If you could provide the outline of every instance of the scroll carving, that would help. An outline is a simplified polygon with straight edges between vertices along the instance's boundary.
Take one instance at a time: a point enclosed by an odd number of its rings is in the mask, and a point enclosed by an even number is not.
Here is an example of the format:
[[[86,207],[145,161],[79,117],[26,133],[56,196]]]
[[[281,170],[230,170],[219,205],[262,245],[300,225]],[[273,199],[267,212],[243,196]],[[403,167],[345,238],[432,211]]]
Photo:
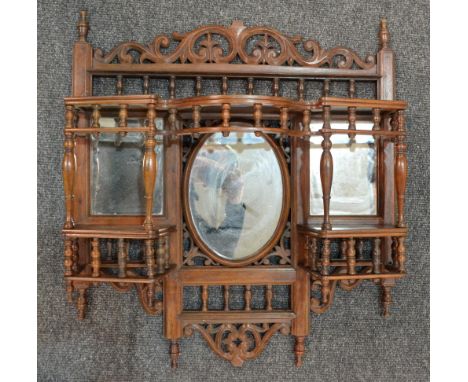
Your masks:
[[[168,63],[211,63],[224,64],[231,63],[238,58],[245,64],[288,65],[297,65],[307,67],[326,67],[342,69],[369,69],[375,66],[375,57],[371,55],[362,60],[353,50],[343,47],[336,47],[329,50],[324,50],[316,40],[305,40],[300,36],[287,37],[276,29],[268,27],[246,27],[241,21],[234,21],[232,25],[228,27],[217,25],[203,26],[185,34],[173,32],[172,39],[164,35],[157,36],[148,46],[133,41],[122,43],[105,55],[101,49],[94,50],[94,59],[98,62],[107,64],[117,62],[122,64],[151,63],[159,64]],[[174,50],[169,51],[172,41],[178,43]]]
[[[192,335],[195,330],[199,331],[210,347],[217,355],[231,362],[233,366],[242,366],[245,361],[256,358],[262,352],[272,336],[278,331],[285,336],[290,333],[290,323],[258,324],[253,324],[249,323],[239,324],[227,323],[229,324],[191,324],[184,327],[184,334],[188,336]]]

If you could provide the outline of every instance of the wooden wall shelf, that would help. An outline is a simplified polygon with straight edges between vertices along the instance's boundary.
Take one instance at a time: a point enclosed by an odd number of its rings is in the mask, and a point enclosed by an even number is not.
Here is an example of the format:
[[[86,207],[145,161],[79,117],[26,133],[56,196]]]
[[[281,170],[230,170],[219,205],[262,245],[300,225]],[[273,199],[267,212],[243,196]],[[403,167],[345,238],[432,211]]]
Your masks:
[[[364,281],[370,281],[381,289],[383,316],[390,314],[391,289],[406,272],[404,200],[407,170],[404,112],[408,104],[395,100],[395,70],[386,19],[381,20],[378,53],[362,58],[351,49],[340,47],[324,50],[317,41],[291,37],[269,27],[249,27],[236,20],[231,26],[208,25],[184,34],[173,34],[174,45],[167,36],[157,36],[150,45],[124,41],[106,54],[87,42],[89,26],[86,11],[81,11],[78,26],[79,38],[73,49],[72,96],[65,98],[64,154],[63,169],[66,212],[64,228],[64,270],[68,301],[76,303],[79,319],[85,319],[88,290],[105,282],[121,293],[135,288],[146,314],[163,315],[164,335],[170,342],[169,353],[172,367],[177,367],[181,339],[198,331],[217,355],[237,366],[260,355],[272,336],[278,333],[296,337],[293,352],[296,366],[301,366],[310,329],[310,313],[322,314],[331,307],[337,285],[348,292]],[[105,96],[93,88],[93,79],[102,77],[115,84],[115,94]],[[205,80],[219,81],[219,92],[205,94]],[[334,94],[332,82],[347,85],[347,96]],[[320,97],[307,99],[308,89],[319,86]],[[357,86],[365,86],[374,97],[362,98]],[[151,93],[166,83],[168,97]],[[257,93],[259,86],[271,83],[271,91]],[[133,87],[126,88],[126,79],[133,81]],[[184,97],[175,89],[182,84]],[[135,90],[136,82],[141,83],[141,91]]]

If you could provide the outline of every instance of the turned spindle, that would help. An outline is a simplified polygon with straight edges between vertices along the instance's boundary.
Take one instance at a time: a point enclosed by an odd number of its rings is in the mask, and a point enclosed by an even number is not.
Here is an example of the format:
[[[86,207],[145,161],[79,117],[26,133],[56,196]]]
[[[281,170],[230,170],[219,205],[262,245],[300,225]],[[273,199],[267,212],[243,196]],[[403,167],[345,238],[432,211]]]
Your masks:
[[[328,97],[330,93],[330,81],[328,80],[324,80],[323,83],[322,96],[324,97]]]
[[[165,236],[161,238],[163,240],[164,246],[164,267],[166,270],[170,269],[170,256],[169,241],[169,237],[167,236]]]
[[[358,239],[356,243],[356,256],[357,260],[364,260],[364,240],[360,239]]]
[[[227,95],[228,91],[228,78],[225,76],[223,76],[222,79],[222,95]]]
[[[380,249],[381,243],[381,239],[379,238],[375,238],[373,242],[372,259],[372,270],[374,274],[380,274],[381,272],[381,247]]]
[[[248,80],[248,84],[247,88],[248,92],[249,95],[253,95],[254,93],[254,81],[253,77],[249,77]]]
[[[406,258],[405,254],[406,250],[405,245],[404,243],[405,239],[404,237],[398,237],[397,240],[396,255],[398,267],[398,271],[402,273],[406,271],[405,264]]]
[[[346,239],[342,239],[340,243],[340,249],[341,259],[346,259],[347,255],[347,241]]]
[[[67,302],[72,303],[73,301],[73,292],[74,290],[73,283],[71,280],[67,280],[66,283],[66,288]]]
[[[380,129],[381,115],[381,111],[379,108],[375,108],[372,110],[373,118],[373,126],[372,130],[375,131],[379,131]]]
[[[277,77],[276,76],[273,80],[273,87],[272,91],[274,96],[279,96],[279,78]]]
[[[245,288],[244,299],[245,297],[245,306],[244,310],[246,311],[250,311],[251,309],[251,302],[252,298],[251,285],[246,285]]]
[[[199,96],[201,95],[202,83],[201,85],[202,79],[202,77],[201,76],[197,76],[195,82],[195,96]]]
[[[64,228],[68,229],[73,228],[74,224],[73,217],[73,207],[74,191],[76,167],[76,161],[74,149],[75,143],[74,134],[67,132],[65,133],[64,148],[64,154],[62,164],[62,168],[64,185],[66,216]],[[65,129],[72,129],[74,126],[74,110],[73,106],[66,106],[65,119]]]
[[[143,174],[145,194],[145,217],[144,226],[146,230],[150,232],[153,231],[152,213],[153,207],[153,196],[157,170],[157,166],[155,148],[156,144],[155,133],[156,129],[155,124],[156,112],[154,104],[149,104],[147,112],[148,127],[149,129],[145,137],[145,151],[143,161]]]
[[[354,107],[349,107],[348,110],[348,129],[349,131],[353,131],[356,130],[356,108]],[[349,133],[348,136],[351,140],[355,139],[356,135],[355,133]]]
[[[333,160],[331,152],[332,143],[331,142],[331,133],[323,133],[322,152],[320,163],[320,175],[322,188],[324,215],[323,220],[322,229],[327,230],[331,230],[330,211],[330,206],[331,190],[333,174]],[[330,129],[330,106],[324,106],[323,115],[323,129]]]
[[[121,278],[125,278],[126,276],[127,257],[126,244],[124,239],[119,237],[118,242],[118,277]]]
[[[73,272],[78,272],[78,262],[79,258],[78,253],[79,248],[78,243],[78,239],[73,239],[72,242],[72,254],[73,252],[72,259],[73,263],[72,268]]]
[[[321,272],[322,276],[326,276],[329,275],[330,258],[331,254],[331,243],[330,239],[324,239],[322,243],[321,262]]]
[[[121,106],[120,104],[119,115],[119,120],[118,127],[122,129],[127,128],[128,122],[128,105],[124,104],[122,104]],[[126,134],[126,132],[120,132],[119,135],[120,138],[124,137]]]
[[[202,311],[205,312],[208,310],[208,287],[207,285],[203,285],[202,288],[201,296],[202,300]]]
[[[73,272],[73,257],[72,240],[68,238],[66,240],[65,238],[64,249],[64,268],[65,270],[64,275],[67,276],[72,276]]]
[[[317,238],[313,237],[312,237],[308,239],[309,263],[309,265],[312,271],[316,271],[317,269],[317,257],[318,251]]]
[[[146,239],[148,240],[145,240],[145,258],[146,262],[147,274],[148,278],[153,278],[155,275],[155,269],[154,248],[154,240],[150,239]]]
[[[303,131],[306,132],[310,132],[311,110],[307,109],[303,111],[303,117],[302,121]]]
[[[160,237],[157,241],[156,262],[156,273],[158,274],[162,274],[164,273],[166,268],[165,265],[165,252],[166,254],[165,242],[164,238]]]
[[[88,15],[87,11],[83,10],[81,12],[80,10],[80,15],[79,20],[77,26],[79,34],[79,41],[82,42],[86,42],[89,29],[89,25],[87,17]]]
[[[92,122],[92,128],[100,128],[100,119],[101,115],[100,110],[100,106],[98,105],[93,105]]]
[[[280,110],[280,121],[281,129],[287,130],[288,128],[288,108],[286,107],[282,107]]]
[[[270,284],[269,283],[266,287],[265,299],[266,301],[266,310],[268,311],[272,311],[272,306],[273,294],[272,285]]]
[[[194,107],[193,105],[192,111],[193,127],[195,128],[199,128],[200,126],[201,112],[201,108],[199,105],[195,105]]]
[[[298,94],[298,98],[301,102],[302,101],[304,100],[304,96],[305,82],[303,78],[302,78],[298,80],[298,91],[297,89]]]
[[[149,77],[150,76],[147,75],[143,76],[143,94],[149,94]]]
[[[173,131],[176,130],[177,118],[177,109],[173,108],[170,108],[169,110],[168,121],[169,129]]]
[[[222,121],[223,119],[222,126],[224,128],[229,128],[230,124],[230,104],[225,103],[223,104],[222,105]],[[229,136],[229,132],[227,131],[223,131],[223,136],[225,137]]]
[[[355,241],[353,238],[349,238],[347,244],[347,268],[348,274],[352,275],[356,274],[356,268],[355,270],[356,264],[356,256],[355,245]]]
[[[397,131],[399,134],[396,138],[395,148],[396,152],[395,169],[395,180],[397,200],[397,227],[406,227],[406,224],[404,220],[405,192],[408,166],[406,154],[406,146],[404,134],[405,124],[403,111],[399,111],[394,117],[396,120]]]
[[[175,93],[176,83],[175,76],[170,76],[169,83],[169,97],[170,99],[174,99],[175,97]]]
[[[173,369],[177,368],[178,364],[178,359],[180,354],[180,350],[178,342],[175,340],[171,340],[170,350],[171,368]]]
[[[116,94],[118,95],[122,95],[123,93],[123,76],[121,75],[117,75],[116,82]]]
[[[92,247],[91,254],[91,259],[92,277],[99,277],[100,275],[101,258],[100,247],[99,239],[97,238],[93,238],[91,243]]]
[[[229,289],[229,285],[225,285],[224,288],[224,311],[229,311],[229,298],[230,294]]]
[[[254,106],[254,126],[257,128],[261,128],[262,126],[262,115],[263,117],[262,108],[262,104],[258,103],[255,103]],[[259,136],[260,134],[257,130],[254,135]]]

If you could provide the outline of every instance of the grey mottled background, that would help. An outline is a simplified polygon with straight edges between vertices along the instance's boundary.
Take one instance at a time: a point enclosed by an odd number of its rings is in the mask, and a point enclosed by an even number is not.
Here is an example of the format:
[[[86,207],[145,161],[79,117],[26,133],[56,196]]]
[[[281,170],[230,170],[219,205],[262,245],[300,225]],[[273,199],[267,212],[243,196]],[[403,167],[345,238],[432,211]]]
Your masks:
[[[43,381],[148,381],[152,380],[209,381],[237,380],[276,381],[427,381],[429,377],[429,5],[427,0],[371,1],[348,0],[294,1],[265,0],[253,2],[195,1],[42,1],[38,3],[38,310],[38,380]],[[325,48],[340,45],[352,47],[362,56],[376,51],[379,18],[384,15],[388,18],[392,46],[397,54],[397,97],[408,101],[409,181],[407,195],[407,217],[411,228],[408,240],[408,277],[394,287],[394,303],[391,317],[385,321],[379,316],[378,291],[372,284],[364,284],[351,294],[339,290],[332,310],[320,317],[312,316],[312,332],[307,341],[308,350],[302,369],[293,367],[293,337],[275,336],[261,357],[238,369],[217,358],[198,335],[183,341],[179,369],[174,372],[169,368],[168,345],[162,334],[161,317],[148,317],[140,307],[135,293],[119,294],[107,287],[94,288],[90,293],[88,318],[83,322],[76,321],[75,308],[66,304],[63,278],[61,228],[64,214],[61,175],[63,111],[62,98],[70,94],[71,78],[71,49],[77,35],[75,25],[81,8],[89,9],[91,30],[88,38],[93,45],[107,51],[118,42],[131,39],[149,43],[157,33],[184,32],[205,23],[229,24],[235,19],[241,19],[248,25],[263,24],[273,26],[288,34],[298,34],[317,39]]]

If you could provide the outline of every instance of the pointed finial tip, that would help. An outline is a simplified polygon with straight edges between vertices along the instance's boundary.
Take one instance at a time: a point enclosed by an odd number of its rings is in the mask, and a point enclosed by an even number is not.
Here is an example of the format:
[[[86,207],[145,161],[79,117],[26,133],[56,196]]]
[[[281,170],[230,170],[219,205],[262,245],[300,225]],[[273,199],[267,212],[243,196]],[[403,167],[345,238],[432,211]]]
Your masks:
[[[88,14],[87,10],[81,10],[80,13],[78,25],[79,37],[79,41],[86,42],[89,26],[87,18]]]

